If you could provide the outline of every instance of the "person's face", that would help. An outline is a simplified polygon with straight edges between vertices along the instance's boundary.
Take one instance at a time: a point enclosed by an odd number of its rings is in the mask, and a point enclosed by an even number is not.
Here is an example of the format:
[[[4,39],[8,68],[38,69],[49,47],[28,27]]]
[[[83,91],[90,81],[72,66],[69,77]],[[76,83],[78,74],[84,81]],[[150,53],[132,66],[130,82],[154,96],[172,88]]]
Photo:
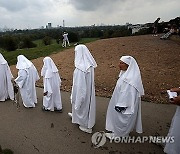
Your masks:
[[[125,71],[126,71],[129,65],[128,65],[122,61],[121,62],[120,60],[119,65],[120,70]]]

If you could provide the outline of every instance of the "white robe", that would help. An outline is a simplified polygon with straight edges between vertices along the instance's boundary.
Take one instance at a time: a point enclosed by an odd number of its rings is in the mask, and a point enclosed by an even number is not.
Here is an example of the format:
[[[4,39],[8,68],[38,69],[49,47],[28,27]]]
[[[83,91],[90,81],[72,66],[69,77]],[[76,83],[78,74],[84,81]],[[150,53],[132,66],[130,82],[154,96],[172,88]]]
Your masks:
[[[0,64],[0,87],[1,85],[0,92],[0,101],[4,101],[8,98],[11,98],[9,99],[14,100],[14,92],[13,85],[11,81],[13,77],[9,67],[7,63],[5,64]]]
[[[52,72],[52,77],[50,78],[45,78],[45,77],[43,78],[44,88],[44,93],[48,91],[48,94],[47,95],[43,97],[43,105],[47,110],[54,111],[54,108],[58,109],[56,110],[61,110],[62,108],[61,94],[60,92],[61,80],[59,76],[58,72],[54,72],[53,74]]]
[[[36,87],[35,86],[36,81],[39,80],[39,76],[37,71],[34,65],[31,65],[31,67],[26,69],[19,69],[18,73],[18,77],[15,80],[15,81],[19,87],[23,103],[24,106],[27,107],[35,107],[35,103],[37,103]]]
[[[168,137],[174,137],[174,143],[166,143],[166,145],[164,149],[164,152],[168,154],[180,154],[180,106],[177,106],[177,108],[174,116],[172,120],[171,126],[169,130]]]
[[[141,112],[141,98],[137,90],[132,86],[125,82],[119,78],[117,82],[116,86],[109,104],[106,117],[106,130],[111,131],[115,134],[114,135],[119,137],[124,136],[128,136],[131,131],[135,128],[137,133],[142,133],[142,129]],[[115,106],[123,107],[127,107],[126,111],[122,113],[118,112],[115,110]]]
[[[63,41],[62,46],[66,47],[66,42],[67,42],[69,46],[70,46],[68,38],[68,33],[64,33],[66,34],[63,34]]]
[[[73,77],[73,84],[71,97],[72,109],[72,123],[75,123],[87,128],[91,128],[95,125],[96,109],[95,93],[94,78],[94,68],[92,67],[90,67],[87,72],[84,72],[80,70],[77,68],[75,69]]]

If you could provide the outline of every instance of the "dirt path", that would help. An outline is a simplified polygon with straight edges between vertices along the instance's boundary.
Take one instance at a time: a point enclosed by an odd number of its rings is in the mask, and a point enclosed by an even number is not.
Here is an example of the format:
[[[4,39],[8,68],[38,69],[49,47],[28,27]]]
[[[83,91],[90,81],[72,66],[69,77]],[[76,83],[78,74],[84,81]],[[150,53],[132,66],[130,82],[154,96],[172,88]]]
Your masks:
[[[67,114],[71,110],[70,97],[70,93],[62,92],[63,113],[47,112],[43,112],[41,109],[42,106],[43,90],[39,88],[37,89],[38,103],[36,108],[28,109],[23,107],[23,106],[20,102],[20,107],[17,111],[16,104],[11,103],[13,101],[1,102],[0,105],[0,144],[4,150],[4,148],[8,148],[14,151],[14,154],[163,154],[163,149],[160,147],[152,143],[149,143],[149,140],[143,143],[138,142],[134,143],[121,143],[115,142],[111,143],[107,139],[106,142],[102,147],[98,148],[93,148],[91,140],[92,134],[88,134],[80,131],[76,124],[72,124],[70,119]],[[165,137],[167,135],[172,118],[175,112],[175,105],[157,104],[145,102],[142,102],[142,113],[143,133],[139,137],[147,137],[156,135],[161,137]],[[93,133],[100,131],[105,131],[105,122],[107,107],[109,102],[109,98],[96,97],[97,107],[96,124],[93,129]],[[129,135],[132,137],[138,137],[138,134],[133,132]]]

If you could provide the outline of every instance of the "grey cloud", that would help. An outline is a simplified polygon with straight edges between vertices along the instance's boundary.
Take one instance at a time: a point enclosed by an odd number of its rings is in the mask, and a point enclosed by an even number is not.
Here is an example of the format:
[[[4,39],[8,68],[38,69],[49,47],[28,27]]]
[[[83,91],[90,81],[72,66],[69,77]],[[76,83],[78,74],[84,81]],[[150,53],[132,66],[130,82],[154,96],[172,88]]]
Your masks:
[[[98,10],[98,8],[100,8],[104,6],[110,5],[118,1],[122,2],[126,0],[112,0],[114,1],[110,0],[70,0],[70,2],[76,9],[86,11],[91,11]]]
[[[69,1],[77,10],[90,11],[94,11],[105,8],[109,8],[109,10],[113,10],[113,7],[117,8],[118,7],[120,8],[127,4],[131,5],[128,7],[134,8],[132,7],[136,4],[140,4],[139,5],[140,8],[142,4],[146,4],[155,5],[160,4],[160,5],[167,2],[171,1],[173,0],[159,0],[157,3],[157,0],[135,0],[137,1],[133,0],[69,0]]]
[[[25,0],[1,0],[0,2],[0,6],[1,8],[5,8],[7,10],[11,12],[16,12],[21,10],[25,8],[26,8],[27,4],[27,1]]]
[[[179,15],[179,9],[180,1],[178,0],[124,0],[0,0],[0,10],[1,18],[0,27],[4,27],[5,25],[9,27],[15,27],[19,28],[28,27],[36,28],[42,25],[46,25],[48,22],[52,22],[53,26],[60,25],[65,18],[67,26],[78,26],[96,24],[104,23],[105,24],[124,24],[127,22],[134,23],[145,23],[150,21],[153,22],[158,15],[162,20],[166,21]]]
[[[0,0],[0,8],[5,8],[7,11],[12,12],[16,12],[20,11],[24,9],[30,8],[33,9],[33,8],[39,10],[43,10],[44,8],[47,9],[47,8],[52,6],[53,4],[54,6],[56,2],[57,4],[57,0]]]

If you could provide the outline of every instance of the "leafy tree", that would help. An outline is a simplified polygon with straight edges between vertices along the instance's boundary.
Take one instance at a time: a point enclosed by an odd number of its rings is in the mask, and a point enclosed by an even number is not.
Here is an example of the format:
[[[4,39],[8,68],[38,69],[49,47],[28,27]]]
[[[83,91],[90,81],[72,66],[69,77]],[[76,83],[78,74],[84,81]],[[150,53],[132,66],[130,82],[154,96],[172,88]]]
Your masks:
[[[6,35],[0,38],[0,40],[1,44],[0,42],[0,47],[8,51],[13,51],[17,49],[18,47],[17,43],[18,45],[18,40],[16,38],[9,35]]]

